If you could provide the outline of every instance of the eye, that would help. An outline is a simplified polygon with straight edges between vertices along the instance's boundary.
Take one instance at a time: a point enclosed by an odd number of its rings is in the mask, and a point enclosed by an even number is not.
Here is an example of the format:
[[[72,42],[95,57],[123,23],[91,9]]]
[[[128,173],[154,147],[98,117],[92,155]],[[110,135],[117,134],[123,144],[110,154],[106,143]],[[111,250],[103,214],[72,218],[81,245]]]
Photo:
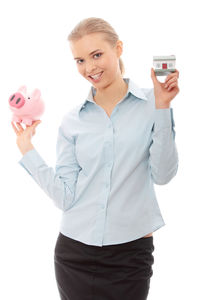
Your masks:
[[[100,55],[98,54],[102,55],[102,53],[98,53],[94,54],[94,56],[96,55]]]
[[[78,63],[80,60],[75,61]]]
[[[94,53],[94,57],[96,55],[101,55],[97,57],[99,57],[103,54],[101,53],[96,53],[95,55]],[[75,61],[77,62],[77,63],[82,60],[83,61],[81,58],[80,60]]]

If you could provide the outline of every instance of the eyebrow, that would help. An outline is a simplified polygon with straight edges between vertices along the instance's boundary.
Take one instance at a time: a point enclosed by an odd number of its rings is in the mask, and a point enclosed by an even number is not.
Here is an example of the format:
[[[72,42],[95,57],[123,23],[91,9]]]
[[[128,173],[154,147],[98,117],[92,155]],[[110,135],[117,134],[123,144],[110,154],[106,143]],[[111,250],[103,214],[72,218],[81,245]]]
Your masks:
[[[88,55],[91,55],[95,52],[100,50],[102,49],[97,49],[93,51]],[[78,59],[82,57],[78,57],[74,58],[75,59],[73,60]]]

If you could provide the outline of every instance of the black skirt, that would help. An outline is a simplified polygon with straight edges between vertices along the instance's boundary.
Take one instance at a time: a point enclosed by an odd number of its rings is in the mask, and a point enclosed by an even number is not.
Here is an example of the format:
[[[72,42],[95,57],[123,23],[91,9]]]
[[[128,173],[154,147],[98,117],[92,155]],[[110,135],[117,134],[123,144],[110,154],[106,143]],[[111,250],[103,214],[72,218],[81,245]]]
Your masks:
[[[61,300],[146,300],[147,298],[150,286],[150,279],[153,274],[152,266],[154,262],[154,257],[152,253],[154,251],[153,236],[147,237],[143,237],[133,241],[125,243],[112,245],[107,245],[100,247],[85,244],[59,233],[55,248],[54,256],[55,276]]]

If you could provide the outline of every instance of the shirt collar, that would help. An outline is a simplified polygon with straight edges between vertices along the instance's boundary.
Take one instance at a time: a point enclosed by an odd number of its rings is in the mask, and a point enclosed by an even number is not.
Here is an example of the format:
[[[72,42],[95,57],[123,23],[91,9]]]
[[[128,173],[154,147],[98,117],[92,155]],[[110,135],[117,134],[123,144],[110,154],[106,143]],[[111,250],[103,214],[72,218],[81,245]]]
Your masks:
[[[148,101],[148,99],[144,93],[141,88],[140,88],[129,78],[122,78],[124,79],[127,84],[128,82],[128,86],[127,95],[129,92],[131,93],[138,98],[141,99]],[[89,92],[89,93],[86,99],[79,108],[79,113],[81,109],[85,107],[86,103],[89,101],[95,103],[93,96],[95,95],[96,91],[96,90],[92,85]]]

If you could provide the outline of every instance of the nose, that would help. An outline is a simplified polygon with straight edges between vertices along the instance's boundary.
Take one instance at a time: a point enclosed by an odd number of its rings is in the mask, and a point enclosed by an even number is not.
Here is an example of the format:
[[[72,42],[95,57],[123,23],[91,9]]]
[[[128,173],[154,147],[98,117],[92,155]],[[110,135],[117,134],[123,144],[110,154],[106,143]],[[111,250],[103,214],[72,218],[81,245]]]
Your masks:
[[[20,93],[18,93],[18,92],[14,94],[9,97],[9,105],[16,108],[20,108],[25,104],[25,100],[24,96]]]
[[[97,68],[96,67],[93,62],[88,62],[86,65],[86,73],[87,75],[92,74],[94,73]]]

